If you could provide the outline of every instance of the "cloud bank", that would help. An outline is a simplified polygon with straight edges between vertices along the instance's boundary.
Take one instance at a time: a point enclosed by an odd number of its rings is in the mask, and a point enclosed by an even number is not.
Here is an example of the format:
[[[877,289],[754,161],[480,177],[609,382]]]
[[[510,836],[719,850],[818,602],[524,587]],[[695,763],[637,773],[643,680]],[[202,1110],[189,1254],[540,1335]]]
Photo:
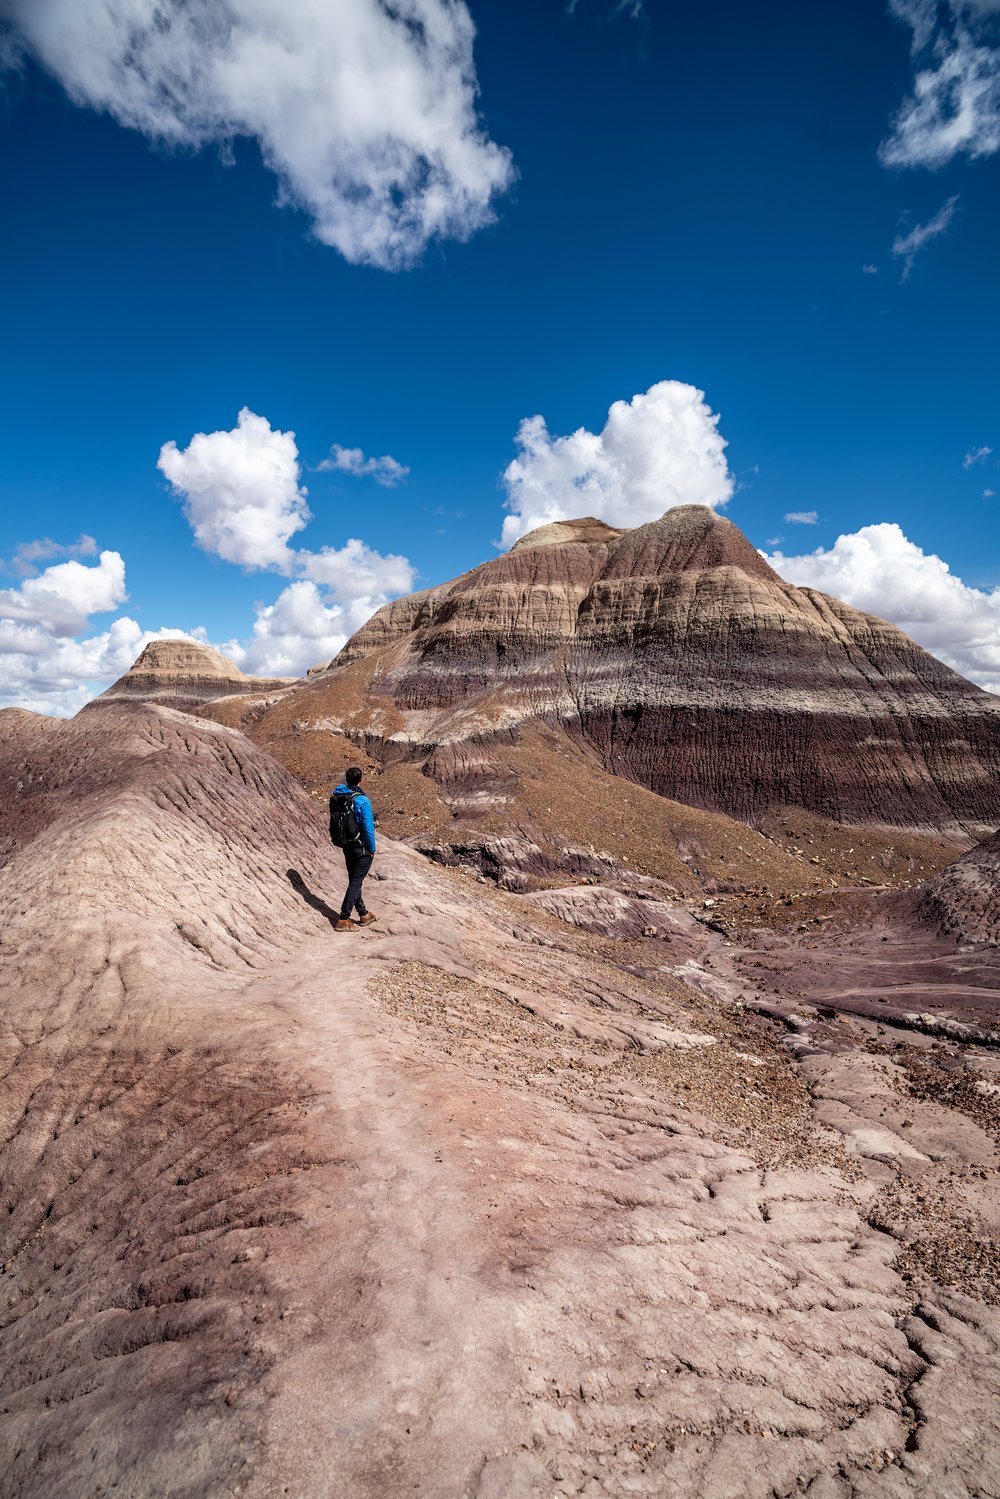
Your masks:
[[[273,429],[267,420],[244,407],[233,429],[196,434],[184,449],[171,440],[162,446],[157,465],[182,503],[198,547],[247,571],[266,571],[294,578],[273,601],[257,604],[251,634],[218,645],[249,674],[296,676],[336,654],[348,638],[386,601],[413,588],[415,572],[406,557],[381,554],[354,537],[340,547],[296,548],[289,543],[310,519],[294,433]],[[127,600],[124,560],[117,551],[102,551],[94,564],[79,559],[96,553],[94,538],[84,535],[68,546],[47,538],[20,544],[7,567],[24,578],[17,587],[0,589],[0,704],[70,715],[123,673],[150,640],[187,638],[210,644],[204,628],[147,630],[129,616],[117,617],[106,631],[92,634],[94,616],[118,610]],[[68,557],[38,572],[38,563],[56,557]],[[363,460],[383,466],[394,459]]]
[[[297,0],[70,0],[6,0],[5,11],[19,45],[59,80],[75,103],[110,113],[119,123],[165,144],[195,149],[214,144],[225,149],[238,137],[253,138],[279,183],[279,200],[303,208],[311,217],[315,236],[350,260],[393,269],[411,263],[432,239],[467,237],[492,218],[491,202],[513,177],[509,154],[490,140],[477,120],[472,21],[464,0],[353,0],[348,4]]]
[[[267,419],[243,407],[233,430],[197,434],[183,450],[172,440],[162,447],[158,465],[180,498],[199,547],[247,570],[268,570],[297,578],[271,604],[258,604],[251,638],[226,642],[221,648],[251,674],[298,675],[320,660],[332,657],[356,629],[390,598],[413,588],[414,570],[405,557],[377,552],[355,537],[339,548],[326,546],[317,551],[289,546],[290,539],[311,520],[294,433],[273,429]],[[347,455],[345,463],[322,463],[395,483],[409,471],[389,457],[366,460],[360,450],[337,447],[332,453]]]
[[[1000,150],[1000,0],[899,0],[889,0],[889,11],[911,29],[915,73],[912,90],[894,119],[892,134],[881,144],[880,158],[888,166],[939,168],[961,153],[976,159]]]
[[[80,639],[95,615],[111,612],[127,601],[124,563],[118,552],[102,551],[97,564],[87,565],[75,560],[52,565],[14,589],[0,590],[0,677],[3,703],[46,713],[71,714],[124,671],[149,641],[162,638],[204,638],[203,634],[167,629],[148,631],[127,615],[118,618],[103,632]],[[18,548],[19,554],[37,558],[71,550],[47,538]]]
[[[610,408],[604,428],[598,435],[582,428],[567,436],[552,436],[540,414],[523,420],[515,437],[519,453],[503,474],[508,515],[503,524],[502,543],[506,548],[531,530],[554,521],[592,515],[616,526],[633,527],[656,518],[669,508],[690,503],[714,507],[726,504],[735,487],[725,457],[725,441],[718,432],[719,417],[708,407],[703,392],[678,381],[662,381],[628,402],[619,400]]]
[[[90,615],[114,610],[126,600],[124,562],[118,552],[103,551],[96,565],[87,566],[76,559],[51,565],[38,576],[28,578],[17,588],[0,590],[0,621],[24,623],[52,636],[73,636],[86,627]]]
[[[982,687],[1000,693],[1000,588],[988,592],[968,586],[952,573],[945,561],[913,544],[896,523],[878,523],[839,537],[832,547],[790,558],[777,551],[766,558],[786,581],[829,593],[860,609],[896,623],[933,654]]]

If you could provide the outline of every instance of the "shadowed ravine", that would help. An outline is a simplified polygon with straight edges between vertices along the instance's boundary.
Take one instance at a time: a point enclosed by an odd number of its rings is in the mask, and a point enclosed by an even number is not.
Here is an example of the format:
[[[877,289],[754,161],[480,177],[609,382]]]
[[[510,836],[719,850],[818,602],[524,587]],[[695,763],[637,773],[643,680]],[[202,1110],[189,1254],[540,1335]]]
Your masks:
[[[744,949],[650,879],[519,896],[501,892],[386,839],[370,893],[378,924],[340,939],[329,930],[344,875],[316,804],[276,762],[238,733],[166,708],[104,702],[64,724],[13,711],[0,714],[3,1126],[0,1493],[20,1499],[58,1494],[315,1496],[724,1495],[973,1495],[999,1491],[1000,1319],[986,1284],[944,1254],[937,1271],[906,1235],[906,1204],[947,1184],[956,1218],[988,1240],[995,1217],[996,1115],[935,1093],[919,1069],[941,1061],[900,1015],[881,1036],[866,1021],[832,1020],[748,964],[776,964],[778,948]],[[977,992],[996,994],[995,969],[983,958]],[[968,1088],[987,1077],[955,1049]]]

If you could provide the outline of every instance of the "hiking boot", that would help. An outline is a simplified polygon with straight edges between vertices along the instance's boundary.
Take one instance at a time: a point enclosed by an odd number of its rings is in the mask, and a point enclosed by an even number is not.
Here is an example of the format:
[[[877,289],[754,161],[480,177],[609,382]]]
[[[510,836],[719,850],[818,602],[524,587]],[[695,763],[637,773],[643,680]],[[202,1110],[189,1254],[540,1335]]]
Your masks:
[[[359,924],[363,926],[373,922],[378,918],[372,913],[368,912],[359,917]]]
[[[335,924],[334,930],[338,932],[345,932],[353,930],[354,923],[350,919],[339,918]]]

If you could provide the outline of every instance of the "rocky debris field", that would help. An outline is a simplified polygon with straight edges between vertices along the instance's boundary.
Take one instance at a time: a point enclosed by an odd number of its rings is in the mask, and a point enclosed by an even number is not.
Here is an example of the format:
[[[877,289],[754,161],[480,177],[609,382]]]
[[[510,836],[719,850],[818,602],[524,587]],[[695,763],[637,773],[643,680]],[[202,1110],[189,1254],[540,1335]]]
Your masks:
[[[369,885],[376,924],[342,936],[331,931],[344,874],[315,800],[269,755],[232,729],[162,707],[100,702],[69,723],[0,712],[0,1057],[3,1063],[0,1242],[0,1496],[239,1495],[328,1499],[685,1496],[977,1496],[1000,1492],[1000,1320],[996,1257],[1000,1136],[997,949],[926,915],[927,890],[832,892],[782,847],[806,879],[759,925],[743,896],[606,859],[596,871],[505,890],[474,865],[450,867],[386,838]]]

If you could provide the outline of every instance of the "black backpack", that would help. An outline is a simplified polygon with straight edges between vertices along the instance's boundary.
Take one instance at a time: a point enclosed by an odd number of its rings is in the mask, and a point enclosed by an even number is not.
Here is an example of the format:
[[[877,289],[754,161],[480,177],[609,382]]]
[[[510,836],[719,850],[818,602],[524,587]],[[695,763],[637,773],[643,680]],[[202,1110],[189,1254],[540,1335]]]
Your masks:
[[[362,833],[353,808],[354,799],[359,793],[355,791],[348,792],[334,792],[330,799],[330,835],[332,843],[341,848],[349,848],[362,843]]]

